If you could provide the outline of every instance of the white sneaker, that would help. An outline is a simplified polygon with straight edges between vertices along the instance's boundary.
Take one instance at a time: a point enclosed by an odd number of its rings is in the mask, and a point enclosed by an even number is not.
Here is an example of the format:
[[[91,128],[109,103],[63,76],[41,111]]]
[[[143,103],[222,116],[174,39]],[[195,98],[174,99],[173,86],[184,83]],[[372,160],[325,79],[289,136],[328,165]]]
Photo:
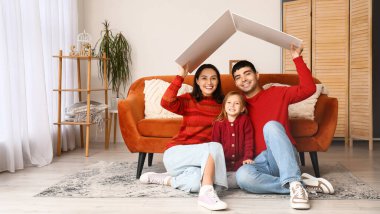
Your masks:
[[[307,192],[300,182],[292,182],[290,185],[290,204],[292,208],[297,209],[310,209],[310,205]]]
[[[303,182],[305,186],[308,191],[313,193],[318,192],[316,193],[334,194],[334,189],[331,183],[325,179],[323,178],[317,178],[309,174],[305,173],[303,173],[302,176]]]
[[[218,210],[222,210],[227,209],[227,204],[219,199],[219,198],[216,193],[216,192],[212,186],[208,185],[206,186],[202,186],[198,197],[198,205],[202,206],[210,210],[214,211]]]
[[[149,172],[142,174],[139,179],[141,183],[146,184],[153,184],[168,185],[169,179],[170,181],[171,177],[168,173],[162,173]]]

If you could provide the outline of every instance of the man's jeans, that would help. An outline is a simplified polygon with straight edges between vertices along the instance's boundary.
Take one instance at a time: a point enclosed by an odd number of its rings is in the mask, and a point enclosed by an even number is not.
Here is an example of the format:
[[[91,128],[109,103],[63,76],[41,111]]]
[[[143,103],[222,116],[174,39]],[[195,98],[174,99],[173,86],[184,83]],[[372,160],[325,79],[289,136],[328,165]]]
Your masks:
[[[237,182],[240,188],[246,191],[254,193],[280,193],[284,194],[289,193],[289,188],[288,184],[293,181],[301,181],[301,174],[299,166],[299,157],[297,151],[290,141],[283,126],[279,123],[275,121],[270,121],[264,125],[263,131],[267,149],[258,155],[255,159],[253,164],[247,164],[240,167],[236,173]]]

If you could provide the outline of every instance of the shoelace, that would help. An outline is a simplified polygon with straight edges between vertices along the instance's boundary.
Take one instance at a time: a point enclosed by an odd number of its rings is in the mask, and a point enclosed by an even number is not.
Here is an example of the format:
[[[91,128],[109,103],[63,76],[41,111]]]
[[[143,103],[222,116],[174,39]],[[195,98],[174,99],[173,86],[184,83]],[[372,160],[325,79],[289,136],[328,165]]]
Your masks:
[[[306,193],[303,188],[299,185],[295,187],[294,190],[294,195],[298,198],[302,198],[302,199],[306,198],[306,194],[304,193]]]

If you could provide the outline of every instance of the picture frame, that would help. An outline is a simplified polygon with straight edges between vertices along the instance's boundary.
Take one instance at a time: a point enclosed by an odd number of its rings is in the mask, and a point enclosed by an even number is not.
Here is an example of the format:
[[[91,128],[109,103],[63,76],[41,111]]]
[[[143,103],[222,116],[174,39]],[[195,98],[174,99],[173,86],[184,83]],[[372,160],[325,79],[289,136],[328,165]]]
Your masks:
[[[232,74],[232,69],[235,64],[240,61],[242,61],[240,59],[238,60],[229,60],[229,73]]]

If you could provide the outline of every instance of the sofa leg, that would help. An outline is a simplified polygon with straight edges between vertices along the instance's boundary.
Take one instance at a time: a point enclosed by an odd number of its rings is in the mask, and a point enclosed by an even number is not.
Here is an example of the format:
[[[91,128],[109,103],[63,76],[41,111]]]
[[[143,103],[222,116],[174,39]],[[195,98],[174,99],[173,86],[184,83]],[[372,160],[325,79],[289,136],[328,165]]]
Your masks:
[[[148,165],[149,167],[152,166],[153,157],[154,153],[149,153],[148,156]]]
[[[318,160],[317,152],[309,152],[312,164],[315,174],[316,177],[320,177],[319,167]]]
[[[305,166],[305,159],[304,152],[299,152],[299,156],[300,160],[302,166]]]
[[[139,155],[138,159],[138,163],[137,170],[136,179],[139,179],[141,175],[145,160],[146,156],[146,153],[140,152]]]

